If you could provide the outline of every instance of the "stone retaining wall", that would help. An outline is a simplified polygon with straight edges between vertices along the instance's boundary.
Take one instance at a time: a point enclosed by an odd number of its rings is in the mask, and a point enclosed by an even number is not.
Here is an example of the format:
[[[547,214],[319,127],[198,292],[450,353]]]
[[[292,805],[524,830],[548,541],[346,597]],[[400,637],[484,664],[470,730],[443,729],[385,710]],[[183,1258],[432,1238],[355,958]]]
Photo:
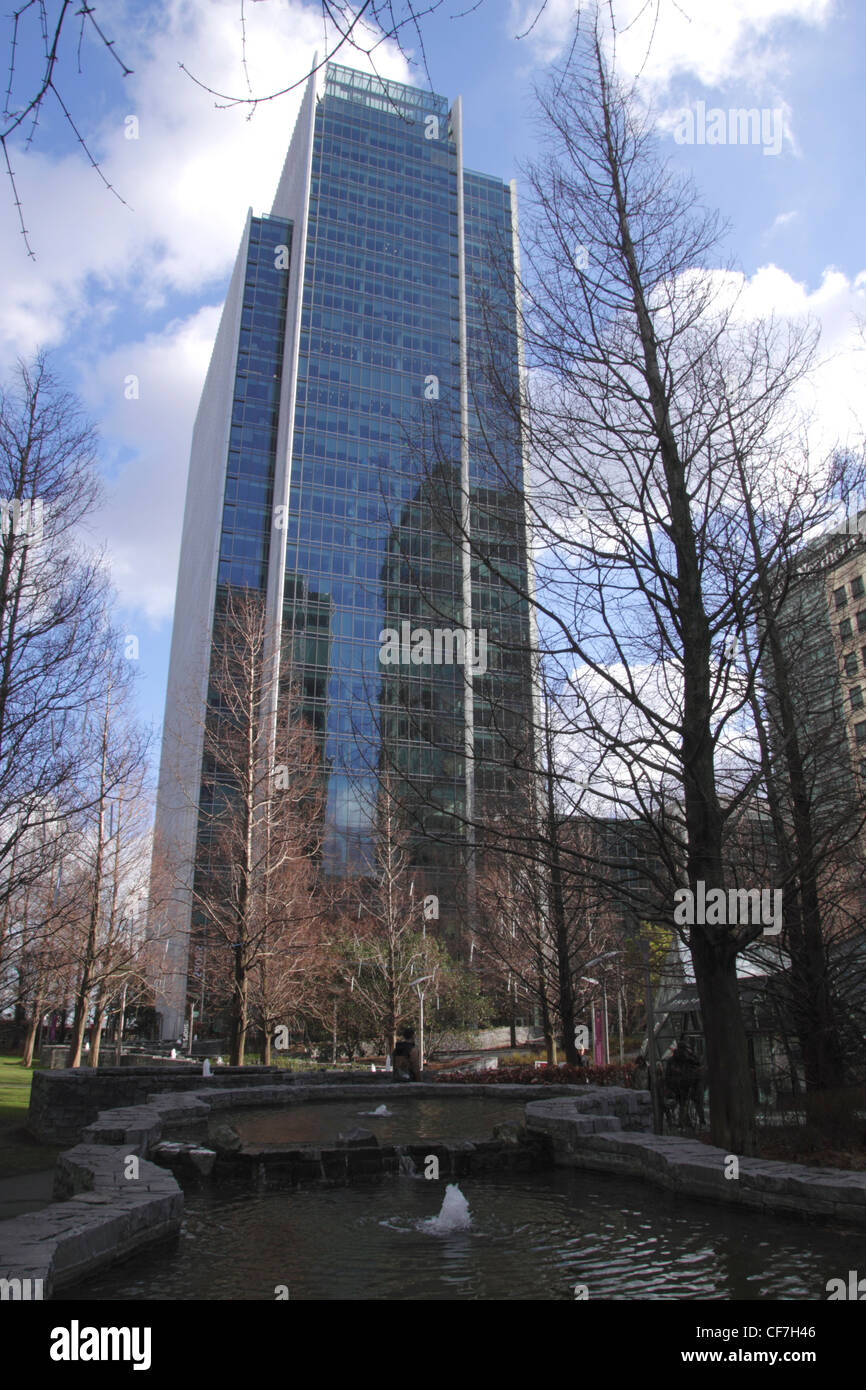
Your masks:
[[[294,1073],[283,1069],[259,1067],[216,1067],[211,1078],[203,1079],[201,1066],[170,1061],[166,1066],[102,1067],[33,1072],[28,1124],[28,1131],[40,1141],[53,1144],[76,1143],[84,1129],[102,1110],[141,1103],[156,1089],[168,1091],[188,1091],[204,1085],[211,1087],[261,1085],[264,1079],[282,1086],[291,1086],[300,1075],[304,1084],[327,1084],[329,1077],[339,1076],[342,1081],[368,1081],[371,1073]]]
[[[841,1220],[849,1225],[866,1226],[866,1173],[810,1166],[737,1156],[735,1165],[723,1150],[691,1139],[627,1131],[637,1127],[622,1124],[620,1101],[606,1104],[615,1088],[603,1088],[593,1094],[567,1100],[552,1099],[530,1103],[525,1110],[528,1131],[546,1134],[552,1141],[556,1164],[614,1173],[646,1180],[682,1195],[804,1217]],[[626,1092],[622,1092],[651,1115],[649,1092]]]
[[[284,1148],[246,1147],[236,1152],[210,1150],[179,1145],[159,1145],[154,1158],[184,1179],[199,1175],[213,1176],[218,1182],[241,1184],[261,1192],[310,1185],[342,1186],[360,1180],[376,1180],[401,1173],[422,1176],[431,1157],[437,1161],[436,1177],[454,1180],[497,1173],[515,1173],[550,1169],[553,1162],[550,1140],[539,1133],[523,1140],[509,1139],[426,1141],[403,1145],[379,1144],[376,1139],[319,1145],[300,1145],[294,1149]]]

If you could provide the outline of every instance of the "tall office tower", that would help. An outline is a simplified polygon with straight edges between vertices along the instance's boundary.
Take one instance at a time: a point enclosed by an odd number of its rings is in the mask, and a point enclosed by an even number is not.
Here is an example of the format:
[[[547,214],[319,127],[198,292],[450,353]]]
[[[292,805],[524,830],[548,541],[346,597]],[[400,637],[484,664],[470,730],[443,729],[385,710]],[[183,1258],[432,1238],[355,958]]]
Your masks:
[[[866,811],[866,515],[866,510],[802,548],[778,615],[781,644],[786,657],[787,680],[796,720],[797,743],[804,767],[813,820],[819,836],[819,858],[835,844],[833,897],[859,916],[866,905],[866,894],[862,874],[862,857],[866,852],[866,834],[857,832]],[[774,714],[774,744],[777,763],[784,773],[784,746],[776,695],[778,683],[769,651],[764,666],[770,711]],[[846,857],[851,871],[845,872]]]
[[[470,890],[475,823],[503,815],[528,764],[531,697],[530,618],[526,602],[527,550],[519,428],[493,397],[484,365],[492,341],[498,379],[517,398],[519,370],[515,307],[515,205],[513,185],[463,168],[460,102],[330,64],[320,87],[309,81],[270,215],[247,218],[194,428],[173,634],[157,807],[156,852],[170,857],[177,880],[156,985],[163,1037],[179,1036],[187,1000],[202,986],[205,932],[194,911],[192,887],[205,845],[204,821],[215,805],[203,762],[203,725],[221,612],[230,589],[255,589],[265,602],[270,679],[298,690],[319,746],[325,807],[322,864],[328,874],[355,876],[374,872],[377,817],[384,788],[400,812],[420,890],[440,897],[440,929],[457,947]]]

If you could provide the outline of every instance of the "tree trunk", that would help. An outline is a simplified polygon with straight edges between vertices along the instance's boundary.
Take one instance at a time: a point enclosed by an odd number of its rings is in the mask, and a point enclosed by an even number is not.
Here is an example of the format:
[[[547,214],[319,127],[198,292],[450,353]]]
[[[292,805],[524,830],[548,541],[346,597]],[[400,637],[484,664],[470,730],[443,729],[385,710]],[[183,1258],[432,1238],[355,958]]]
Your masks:
[[[110,685],[106,695],[102,732],[96,851],[92,893],[88,924],[88,931],[80,983],[76,1000],[71,1054],[69,1066],[75,1068],[81,1066],[81,1057],[97,953],[97,934],[101,905],[105,825],[106,771],[108,752],[108,737],[111,691]]]
[[[32,1067],[36,1036],[41,1018],[43,1001],[41,993],[38,993],[34,1002],[32,1017],[28,1026],[25,1038],[22,1066],[28,1068]]]
[[[92,1033],[90,1057],[90,1066],[94,1068],[98,1067],[102,1036],[105,1017],[105,1012],[104,1008],[100,1006],[95,1013]]]
[[[115,1065],[120,1066],[122,1063],[122,1048],[126,1006],[127,985],[125,981],[123,988],[117,1022],[116,1029],[116,1038]]]
[[[734,946],[728,945],[727,950],[707,941],[704,929],[693,928],[690,941],[703,1020],[710,1101],[710,1137],[713,1144],[735,1154],[752,1155],[756,1152],[753,1091],[745,1028],[742,1017]]]
[[[243,963],[242,950],[239,945],[235,950],[235,958],[232,1025],[230,1055],[231,1065],[240,1067],[244,1065],[244,1060],[248,1022],[248,977]]]
[[[67,1065],[71,1068],[79,1068],[81,1064],[87,1021],[88,1009],[86,1005],[86,996],[79,990],[79,996],[76,1001],[72,1030],[72,1035]]]

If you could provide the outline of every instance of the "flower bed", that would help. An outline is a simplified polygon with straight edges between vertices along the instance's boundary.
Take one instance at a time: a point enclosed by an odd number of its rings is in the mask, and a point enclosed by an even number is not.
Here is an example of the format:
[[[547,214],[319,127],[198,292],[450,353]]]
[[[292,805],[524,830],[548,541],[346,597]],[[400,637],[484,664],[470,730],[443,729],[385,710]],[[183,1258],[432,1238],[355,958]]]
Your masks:
[[[528,1084],[532,1085],[555,1084],[559,1085],[568,1084],[609,1085],[633,1087],[633,1064],[609,1064],[605,1066],[577,1066],[564,1063],[558,1065],[524,1066],[502,1067],[480,1073],[476,1071],[448,1071],[447,1076],[448,1084],[478,1084],[481,1075],[485,1084]]]

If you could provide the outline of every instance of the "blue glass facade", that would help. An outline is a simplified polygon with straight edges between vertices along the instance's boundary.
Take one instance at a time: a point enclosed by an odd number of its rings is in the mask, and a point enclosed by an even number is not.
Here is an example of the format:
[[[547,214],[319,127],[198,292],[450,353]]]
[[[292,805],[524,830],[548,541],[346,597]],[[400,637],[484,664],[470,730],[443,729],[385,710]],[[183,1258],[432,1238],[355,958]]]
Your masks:
[[[314,115],[305,244],[290,220],[264,216],[251,222],[238,341],[214,614],[214,651],[226,584],[267,591],[274,564],[283,563],[281,679],[301,690],[305,714],[318,734],[326,789],[325,866],[333,874],[357,874],[373,865],[377,793],[386,777],[408,817],[412,860],[428,890],[439,893],[445,920],[458,918],[466,897],[467,811],[490,820],[515,786],[515,750],[529,745],[530,703],[529,613],[501,577],[510,576],[525,592],[526,560],[521,495],[501,486],[502,469],[519,482],[523,465],[514,429],[497,416],[480,367],[491,305],[501,323],[497,370],[517,387],[512,264],[512,207],[509,186],[482,174],[461,172],[455,122],[444,98],[330,65]],[[382,662],[383,631],[464,631],[486,638],[486,659],[470,682],[459,660]],[[284,359],[295,375],[286,525],[273,526],[280,432]],[[217,794],[212,768],[203,767],[197,857],[200,866]],[[291,337],[289,274],[293,242],[304,250],[296,340]],[[490,465],[490,439],[496,438],[496,466]]]
[[[231,427],[219,557],[218,582],[264,590],[267,580],[276,446],[278,425],[292,227],[282,219],[262,217],[251,220],[232,408]]]
[[[423,829],[454,838],[453,812],[462,810],[464,793],[462,668],[429,666],[382,669],[379,633],[402,622],[460,624],[462,608],[459,551],[436,537],[418,440],[430,411],[435,409],[438,444],[453,466],[442,485],[454,493],[459,465],[457,153],[445,100],[434,95],[389,84],[332,66],[316,113],[286,560],[286,630],[294,633],[293,660],[301,665],[309,715],[321,735],[329,775],[327,860],[333,869],[357,870],[370,860],[370,825],[382,771],[401,778],[401,801],[415,801]],[[419,863],[454,856],[419,835],[415,855]]]
[[[291,255],[292,227],[286,220],[272,217],[251,218],[243,288],[240,330],[236,360],[222,516],[212,639],[211,665],[220,661],[220,630],[228,585],[266,594],[273,511],[273,494],[287,306],[288,269]],[[213,870],[206,850],[213,834],[215,815],[228,790],[219,771],[204,758],[199,801],[197,872]],[[211,689],[206,716],[209,722],[222,718],[219,701]]]
[[[469,384],[469,489],[471,501],[472,601],[473,624],[488,631],[488,671],[474,682],[473,716],[476,813],[488,821],[510,793],[517,790],[514,766],[531,767],[527,705],[531,681],[528,604],[522,596],[527,593],[527,559],[522,498],[522,458],[512,412],[503,412],[487,376],[493,356],[498,390],[515,402],[519,395],[518,361],[514,334],[515,312],[513,284],[512,209],[510,190],[498,180],[466,169],[463,176],[466,279],[467,360]]]

